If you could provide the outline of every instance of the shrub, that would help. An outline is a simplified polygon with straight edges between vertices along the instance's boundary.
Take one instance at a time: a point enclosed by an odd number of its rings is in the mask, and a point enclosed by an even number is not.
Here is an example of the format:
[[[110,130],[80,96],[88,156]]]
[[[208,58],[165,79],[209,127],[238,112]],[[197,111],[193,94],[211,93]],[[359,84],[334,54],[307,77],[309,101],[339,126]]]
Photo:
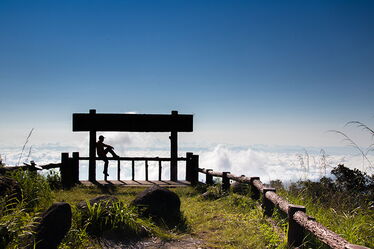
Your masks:
[[[217,185],[209,186],[208,185],[206,192],[201,196],[205,199],[212,200],[218,199],[228,194],[227,192],[222,191],[222,189],[221,184],[215,184]]]
[[[113,202],[109,203],[102,202],[96,203],[92,205],[87,201],[87,210],[82,212],[80,217],[80,221],[81,227],[85,228],[88,233],[95,236],[100,236],[106,231],[114,231],[123,233],[127,237],[138,237],[145,236],[150,234],[157,233],[154,226],[150,221],[141,219],[138,214],[134,208],[128,206],[121,202]]]
[[[45,208],[51,205],[53,198],[52,192],[47,180],[44,176],[38,174],[34,171],[26,171],[18,170],[13,172],[9,173],[9,176],[14,179],[20,184],[22,192],[23,200],[26,209],[31,210],[35,208]]]
[[[47,174],[46,179],[49,185],[52,190],[57,190],[62,188],[61,178],[60,173],[54,170],[50,170],[48,173],[48,176]]]

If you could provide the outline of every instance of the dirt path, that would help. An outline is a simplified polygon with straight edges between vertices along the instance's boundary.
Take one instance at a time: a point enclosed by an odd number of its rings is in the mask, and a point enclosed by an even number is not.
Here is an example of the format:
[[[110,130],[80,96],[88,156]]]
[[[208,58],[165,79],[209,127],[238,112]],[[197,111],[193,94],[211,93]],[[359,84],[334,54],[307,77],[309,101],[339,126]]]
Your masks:
[[[104,239],[101,240],[100,243],[104,249],[110,249],[108,248],[119,249],[125,248],[132,249],[177,249],[205,249],[209,247],[203,247],[203,242],[190,236],[184,236],[186,237],[176,240],[167,241],[163,241],[158,238],[149,238],[138,241],[128,242],[130,241],[123,241]]]

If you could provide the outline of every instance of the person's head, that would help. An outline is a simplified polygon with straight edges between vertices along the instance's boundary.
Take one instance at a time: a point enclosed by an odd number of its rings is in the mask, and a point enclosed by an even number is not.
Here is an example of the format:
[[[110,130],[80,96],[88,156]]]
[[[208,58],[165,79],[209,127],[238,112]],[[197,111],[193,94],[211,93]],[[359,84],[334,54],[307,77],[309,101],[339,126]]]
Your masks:
[[[104,140],[104,136],[100,135],[99,137],[99,141],[103,142]]]

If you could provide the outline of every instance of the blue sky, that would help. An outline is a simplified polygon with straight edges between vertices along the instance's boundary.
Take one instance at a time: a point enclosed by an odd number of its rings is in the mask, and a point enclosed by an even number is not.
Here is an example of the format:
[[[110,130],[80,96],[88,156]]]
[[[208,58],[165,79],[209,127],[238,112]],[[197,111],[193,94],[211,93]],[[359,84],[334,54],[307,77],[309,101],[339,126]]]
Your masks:
[[[268,144],[312,146],[342,145],[340,137],[325,133],[331,129],[341,129],[348,120],[360,120],[370,126],[374,124],[373,108],[374,104],[374,1],[331,1],[191,1],[94,1],[34,1],[0,0],[0,121],[0,144],[23,141],[31,128],[35,128],[34,143],[67,143],[75,137],[71,133],[71,113],[86,112],[94,107],[99,112],[169,113],[173,110],[195,114],[194,136],[188,135],[186,141],[221,143],[241,145]],[[365,142],[360,130],[348,130],[360,142]]]

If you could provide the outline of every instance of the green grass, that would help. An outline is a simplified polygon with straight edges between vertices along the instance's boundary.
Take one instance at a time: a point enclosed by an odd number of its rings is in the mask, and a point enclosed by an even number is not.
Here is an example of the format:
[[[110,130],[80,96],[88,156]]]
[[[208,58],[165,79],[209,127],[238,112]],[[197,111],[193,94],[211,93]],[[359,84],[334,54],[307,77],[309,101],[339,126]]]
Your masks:
[[[206,246],[214,248],[285,248],[285,239],[282,230],[273,226],[263,215],[259,205],[248,197],[235,194],[227,194],[215,200],[206,200],[200,197],[195,191],[189,188],[175,190],[181,198],[182,204],[182,209],[191,227],[191,234],[204,241]]]
[[[288,192],[283,190],[284,191],[278,191],[278,194],[286,199],[291,203],[306,206],[307,214],[315,218],[320,223],[341,236],[351,243],[365,246],[370,248],[374,248],[374,210],[372,209],[358,207],[348,211],[335,208],[327,207],[325,203],[320,203],[319,201],[303,195],[293,195]],[[323,247],[318,243],[314,241],[316,245]],[[328,248],[327,246],[322,248]]]
[[[153,236],[165,240],[191,237],[202,242],[202,247],[219,248],[286,248],[287,221],[281,213],[276,211],[272,218],[264,217],[260,204],[246,195],[222,192],[219,184],[208,188],[202,184],[195,188],[190,187],[170,189],[178,194],[181,200],[181,210],[183,214],[183,222],[178,226],[171,229],[146,219],[140,218],[136,211],[128,205],[143,188],[132,188],[109,186],[99,187],[90,187],[78,186],[68,190],[52,190],[48,185],[52,183],[56,184],[56,177],[49,178],[25,172],[18,172],[11,175],[21,183],[24,200],[13,205],[7,206],[8,200],[1,199],[0,214],[0,248],[8,244],[7,248],[21,248],[32,233],[35,221],[39,217],[41,212],[49,207],[52,202],[66,202],[71,205],[73,214],[72,227],[58,248],[101,248],[98,239],[109,230],[135,237]],[[373,210],[361,207],[346,209],[333,208],[326,200],[308,196],[304,192],[298,193],[279,189],[277,192],[291,203],[306,206],[308,215],[315,217],[318,221],[333,231],[339,234],[351,243],[374,247],[373,234],[374,215]],[[119,201],[109,205],[104,204],[88,205],[88,211],[83,211],[76,206],[79,202],[86,201],[103,194],[115,195]],[[308,234],[305,244],[307,248],[327,248]],[[205,199],[200,194],[206,191],[210,193]],[[336,206],[336,201],[330,203]]]

